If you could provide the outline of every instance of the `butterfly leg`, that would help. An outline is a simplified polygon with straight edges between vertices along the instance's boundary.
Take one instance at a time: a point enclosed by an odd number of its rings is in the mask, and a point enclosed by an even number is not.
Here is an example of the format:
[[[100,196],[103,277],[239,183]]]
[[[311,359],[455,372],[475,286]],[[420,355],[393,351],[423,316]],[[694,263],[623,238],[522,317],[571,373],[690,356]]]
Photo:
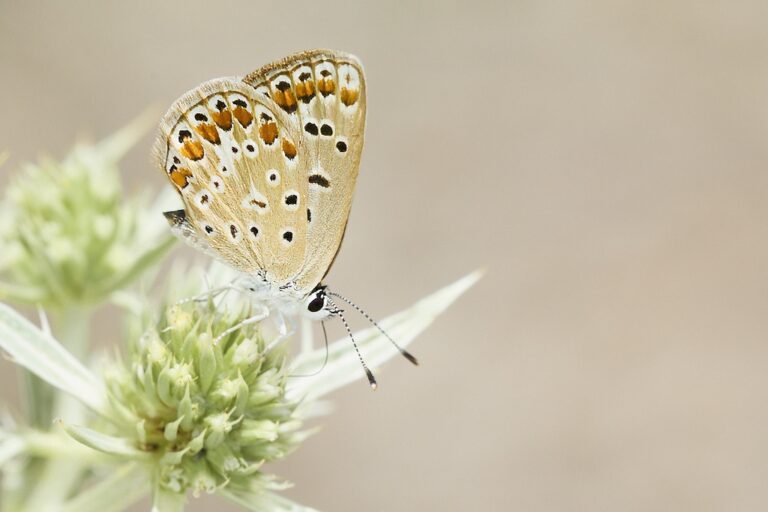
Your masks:
[[[278,335],[269,343],[265,349],[267,352],[284,340],[292,336],[296,331],[295,318],[291,317],[291,319],[286,319],[285,315],[280,310],[275,310],[275,319]]]
[[[287,320],[285,316],[282,312],[278,310],[275,316],[280,336],[285,337],[289,336],[295,331],[295,327],[291,322]]]
[[[186,304],[190,302],[203,302],[218,297],[218,296],[231,290],[241,290],[236,285],[235,287],[236,280],[235,280],[221,287],[210,289],[198,295],[182,299],[176,302],[175,305],[179,305]]]
[[[225,337],[233,332],[234,332],[246,325],[257,323],[263,320],[269,316],[269,309],[264,305],[262,310],[256,314],[239,322],[233,326],[227,329],[218,335],[214,340],[214,345],[216,345]]]

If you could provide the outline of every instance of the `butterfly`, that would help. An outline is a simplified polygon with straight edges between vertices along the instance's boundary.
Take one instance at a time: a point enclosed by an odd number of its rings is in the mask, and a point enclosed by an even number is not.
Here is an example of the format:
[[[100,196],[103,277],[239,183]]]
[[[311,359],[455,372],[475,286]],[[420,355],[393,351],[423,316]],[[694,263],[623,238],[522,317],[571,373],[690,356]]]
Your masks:
[[[176,100],[162,119],[154,150],[158,163],[180,195],[185,209],[165,213],[174,234],[193,246],[215,256],[243,274],[240,287],[268,301],[281,312],[304,315],[317,320],[339,315],[357,349],[354,338],[334,297],[346,301],[378,327],[358,306],[339,294],[330,292],[322,282],[338,254],[346,229],[363,146],[366,115],[366,86],[362,65],[356,57],[343,52],[319,49],[301,52],[266,65],[241,78],[223,78],[207,81]],[[376,379],[360,357],[370,384],[375,389]],[[388,337],[401,353],[415,365],[417,360]]]

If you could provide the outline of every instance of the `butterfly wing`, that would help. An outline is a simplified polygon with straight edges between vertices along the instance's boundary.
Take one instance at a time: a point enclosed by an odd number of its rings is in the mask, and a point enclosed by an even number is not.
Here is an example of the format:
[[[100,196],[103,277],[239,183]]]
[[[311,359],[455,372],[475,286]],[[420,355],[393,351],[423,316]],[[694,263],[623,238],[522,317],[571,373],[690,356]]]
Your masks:
[[[307,222],[304,208],[309,184],[302,171],[305,166],[299,147],[301,135],[293,121],[272,101],[237,79],[217,79],[205,83],[178,99],[163,118],[155,148],[156,158],[180,194],[185,205],[184,228],[187,238],[194,233],[198,244],[208,245],[220,258],[242,272],[261,275],[268,281],[280,284],[288,282],[299,272],[305,260],[307,235]]]
[[[329,50],[314,50],[297,54],[267,65],[245,77],[243,81],[253,87],[259,97],[271,99],[301,135],[301,170],[308,185],[308,199],[302,209],[307,227],[306,253],[303,264],[293,279],[299,292],[304,296],[318,284],[328,271],[341,245],[350,211],[364,139],[366,104],[366,94],[363,70],[357,58],[345,53]]]
[[[164,215],[170,226],[172,234],[190,246],[208,255],[218,259],[219,255],[208,243],[207,241],[200,237],[198,230],[194,228],[186,217],[186,212],[184,209],[164,212]]]

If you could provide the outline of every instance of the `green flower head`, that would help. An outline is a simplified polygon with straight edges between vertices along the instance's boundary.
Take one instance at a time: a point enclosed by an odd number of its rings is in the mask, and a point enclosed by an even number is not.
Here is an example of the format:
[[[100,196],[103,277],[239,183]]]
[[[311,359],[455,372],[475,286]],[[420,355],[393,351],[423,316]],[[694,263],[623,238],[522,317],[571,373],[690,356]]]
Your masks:
[[[155,485],[172,492],[212,492],[224,486],[233,491],[253,491],[255,484],[269,486],[269,479],[260,473],[261,464],[286,456],[305,436],[299,429],[301,422],[296,413],[298,403],[286,398],[286,361],[283,349],[268,347],[257,326],[243,325],[213,344],[216,337],[250,315],[250,308],[243,308],[240,314],[220,313],[212,303],[202,305],[188,304],[169,307],[163,320],[145,333],[135,345],[128,364],[115,366],[106,376],[109,402],[115,408],[111,418],[119,427],[121,437],[131,439],[135,448],[145,453],[152,464]]]
[[[0,298],[57,307],[74,304],[93,303],[127,284],[164,253],[171,246],[171,239],[161,225],[146,221],[147,201],[123,199],[118,161],[144,132],[145,121],[137,121],[111,137],[96,144],[82,144],[77,146],[60,162],[44,158],[36,164],[26,164],[9,186],[0,207],[0,270],[6,282],[0,284]]]

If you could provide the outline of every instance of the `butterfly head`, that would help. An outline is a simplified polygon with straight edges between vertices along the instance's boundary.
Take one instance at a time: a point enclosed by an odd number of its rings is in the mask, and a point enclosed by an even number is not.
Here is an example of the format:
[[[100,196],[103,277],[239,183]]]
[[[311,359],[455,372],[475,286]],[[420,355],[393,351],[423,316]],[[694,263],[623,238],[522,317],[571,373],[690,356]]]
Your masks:
[[[333,315],[337,312],[337,308],[329,299],[327,295],[326,286],[320,284],[304,299],[302,311],[303,315],[313,320],[323,320]]]

